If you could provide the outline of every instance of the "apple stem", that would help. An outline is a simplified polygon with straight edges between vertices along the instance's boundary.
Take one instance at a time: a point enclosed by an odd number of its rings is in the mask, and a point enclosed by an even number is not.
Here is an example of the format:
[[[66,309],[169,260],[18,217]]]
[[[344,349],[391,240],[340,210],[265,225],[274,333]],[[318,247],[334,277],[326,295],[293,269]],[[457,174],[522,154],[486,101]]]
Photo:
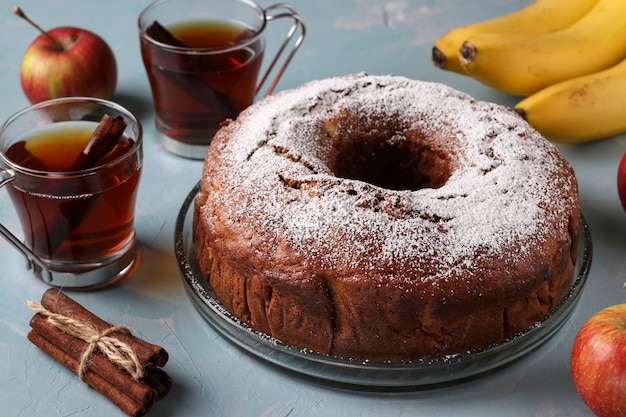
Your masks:
[[[19,6],[14,6],[13,11],[16,15],[25,20],[29,23],[50,40],[59,50],[63,50],[63,45],[58,41],[51,36],[42,28],[28,17],[22,10]]]

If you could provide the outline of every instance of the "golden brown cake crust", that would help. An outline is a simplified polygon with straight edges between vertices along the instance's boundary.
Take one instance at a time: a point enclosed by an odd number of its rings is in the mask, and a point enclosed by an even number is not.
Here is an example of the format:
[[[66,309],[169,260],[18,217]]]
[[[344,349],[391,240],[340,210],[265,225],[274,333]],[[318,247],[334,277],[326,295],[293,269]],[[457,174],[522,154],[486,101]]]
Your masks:
[[[401,77],[358,75],[311,82],[297,89],[278,93],[252,106],[218,132],[208,152],[194,211],[194,245],[199,263],[218,299],[234,314],[253,328],[296,346],[338,356],[390,361],[431,358],[484,347],[525,329],[549,312],[568,287],[575,263],[581,218],[574,172],[558,150],[507,108],[482,102],[440,84],[420,82]]]

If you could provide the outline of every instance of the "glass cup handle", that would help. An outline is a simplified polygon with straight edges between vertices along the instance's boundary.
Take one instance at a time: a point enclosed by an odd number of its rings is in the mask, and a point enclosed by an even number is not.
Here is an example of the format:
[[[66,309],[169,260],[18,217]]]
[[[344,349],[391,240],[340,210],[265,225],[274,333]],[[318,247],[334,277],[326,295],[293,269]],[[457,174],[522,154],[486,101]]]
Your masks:
[[[49,283],[53,282],[52,273],[44,263],[26,246],[12,233],[7,229],[4,225],[0,224],[0,235],[4,236],[8,241],[12,245],[26,257],[29,264],[34,270],[36,274],[40,276],[45,282]],[[0,189],[4,186],[15,179],[15,172],[9,169],[0,169]]]
[[[293,19],[293,23],[288,32],[283,42],[263,76],[260,80],[256,88],[255,95],[258,94],[263,85],[276,65],[279,59],[286,49],[289,43],[299,30],[300,34],[296,37],[291,49],[267,90],[265,96],[270,95],[290,62],[303,41],[306,33],[306,27],[303,21],[296,11],[291,5],[284,3],[277,3],[264,9],[266,21],[268,22],[284,18],[289,18]]]

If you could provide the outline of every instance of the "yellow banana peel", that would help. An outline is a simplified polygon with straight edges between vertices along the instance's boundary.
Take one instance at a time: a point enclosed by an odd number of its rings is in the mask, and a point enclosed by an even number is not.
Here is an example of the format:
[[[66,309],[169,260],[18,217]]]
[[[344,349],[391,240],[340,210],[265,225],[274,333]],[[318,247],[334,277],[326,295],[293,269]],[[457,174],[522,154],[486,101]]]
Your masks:
[[[432,60],[434,65],[443,69],[466,75],[459,60],[458,52],[464,41],[473,36],[486,33],[510,33],[531,34],[553,32],[570,26],[586,14],[598,0],[537,0],[524,7],[505,15],[474,23],[457,27],[446,33],[435,42],[432,51]]]
[[[522,100],[515,106],[515,110],[523,116],[528,122],[548,139],[555,142],[566,143],[578,143],[591,141],[608,137],[626,131],[626,59],[612,67],[596,73],[567,80],[548,87]]]
[[[569,27],[555,32],[539,34],[509,34],[493,33],[477,35],[468,39],[460,49],[460,61],[463,68],[468,74],[487,85],[512,94],[527,96],[551,85],[572,78],[600,71],[619,63],[626,55],[626,0],[598,0],[589,12]]]

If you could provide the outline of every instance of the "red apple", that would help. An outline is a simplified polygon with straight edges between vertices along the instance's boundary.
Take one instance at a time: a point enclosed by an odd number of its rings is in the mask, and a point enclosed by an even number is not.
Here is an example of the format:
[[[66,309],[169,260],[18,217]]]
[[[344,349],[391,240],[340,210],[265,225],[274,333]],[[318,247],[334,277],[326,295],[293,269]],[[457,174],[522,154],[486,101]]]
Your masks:
[[[575,339],[571,356],[571,372],[576,389],[587,406],[599,417],[626,417],[626,304],[620,304],[605,309],[593,315],[580,329]]]
[[[623,208],[626,210],[626,153],[624,153],[620,161],[617,174],[617,184],[618,194]]]
[[[27,98],[32,104],[53,98],[73,96],[87,96],[108,99],[113,95],[117,80],[117,66],[113,52],[104,40],[96,34],[84,29],[73,27],[58,27],[42,34],[33,41],[26,51],[22,61],[20,75],[22,88]]]

